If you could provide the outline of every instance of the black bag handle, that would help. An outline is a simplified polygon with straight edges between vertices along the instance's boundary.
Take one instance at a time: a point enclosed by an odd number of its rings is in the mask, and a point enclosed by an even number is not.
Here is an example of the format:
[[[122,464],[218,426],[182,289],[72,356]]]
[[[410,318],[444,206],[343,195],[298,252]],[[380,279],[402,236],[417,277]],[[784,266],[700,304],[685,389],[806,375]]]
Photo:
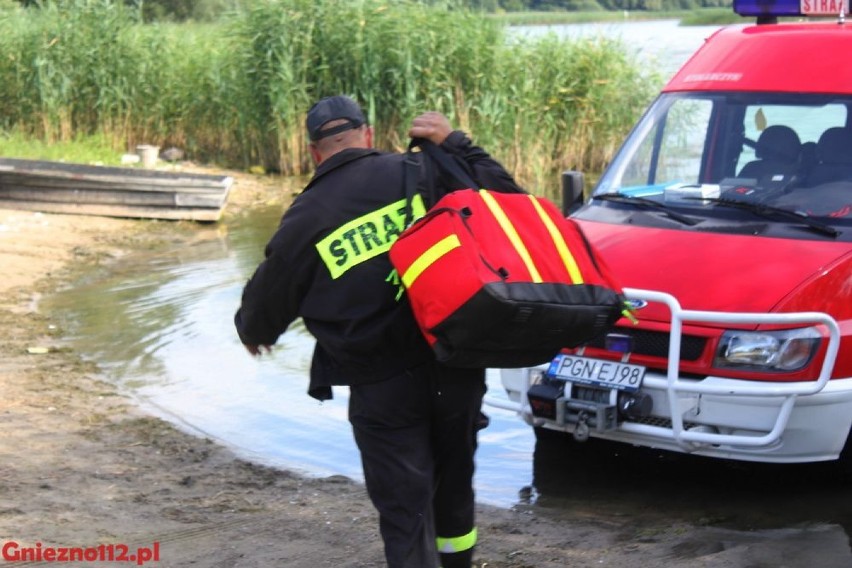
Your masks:
[[[404,182],[406,202],[405,227],[410,226],[413,218],[412,203],[413,198],[417,191],[417,180],[420,167],[425,165],[425,160],[421,161],[414,151],[414,147],[419,147],[421,152],[453,178],[458,187],[453,189],[460,189],[469,188],[475,190],[480,186],[459,163],[456,159],[438,145],[425,138],[412,138],[409,144],[404,161]],[[434,185],[431,179],[427,181],[429,187],[429,207],[433,206],[437,200],[434,191]]]
[[[413,138],[409,146],[409,151],[415,146],[419,146],[424,153],[435,162],[460,185],[457,189],[469,188],[475,190],[479,189],[479,185],[472,177],[459,163],[455,158],[438,145],[424,138]]]
[[[413,218],[413,206],[412,202],[417,189],[417,180],[421,165],[416,156],[409,145],[409,149],[404,158],[404,162],[403,177],[406,204],[403,230],[407,228],[411,225]]]

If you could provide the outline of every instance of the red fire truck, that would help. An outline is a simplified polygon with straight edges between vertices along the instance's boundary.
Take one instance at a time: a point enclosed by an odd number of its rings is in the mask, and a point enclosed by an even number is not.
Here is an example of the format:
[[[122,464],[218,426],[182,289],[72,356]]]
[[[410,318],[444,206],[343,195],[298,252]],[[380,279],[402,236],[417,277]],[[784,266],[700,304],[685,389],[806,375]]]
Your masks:
[[[734,0],[735,11],[758,22],[726,27],[713,34],[671,79],[634,128],[584,204],[577,184],[566,183],[569,209],[626,292],[639,323],[623,319],[611,333],[580,348],[561,352],[548,367],[500,371],[508,399],[489,403],[517,411],[537,432],[560,431],[579,439],[600,438],[628,444],[735,460],[784,463],[834,460],[851,454],[852,398],[852,67],[846,59],[852,50],[852,26],[844,22],[849,0]],[[802,16],[802,21],[777,21],[779,16]]]

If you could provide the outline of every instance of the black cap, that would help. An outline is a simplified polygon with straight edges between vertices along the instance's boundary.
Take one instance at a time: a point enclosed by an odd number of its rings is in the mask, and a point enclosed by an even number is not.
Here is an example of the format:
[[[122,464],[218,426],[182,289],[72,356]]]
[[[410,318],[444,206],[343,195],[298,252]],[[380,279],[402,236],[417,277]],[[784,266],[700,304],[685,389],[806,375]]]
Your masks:
[[[351,98],[339,95],[325,98],[314,104],[308,112],[306,121],[306,125],[310,140],[315,141],[340,132],[359,127],[367,122],[359,105]],[[329,121],[346,119],[349,122],[327,129],[321,129]]]

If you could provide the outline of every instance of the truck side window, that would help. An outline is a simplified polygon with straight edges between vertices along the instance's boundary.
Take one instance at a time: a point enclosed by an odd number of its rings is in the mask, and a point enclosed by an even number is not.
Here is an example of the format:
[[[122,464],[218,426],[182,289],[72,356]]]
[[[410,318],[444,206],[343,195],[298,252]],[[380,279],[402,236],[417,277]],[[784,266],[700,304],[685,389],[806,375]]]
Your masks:
[[[657,124],[655,131],[646,136],[637,150],[635,158],[624,172],[623,186],[684,183],[697,183],[705,144],[712,107],[712,101],[708,99],[682,99],[677,101],[666,111],[666,117]]]
[[[657,165],[657,182],[688,183],[698,183],[697,175],[701,170],[701,165],[712,107],[712,101],[704,99],[681,100],[669,110],[661,145]]]

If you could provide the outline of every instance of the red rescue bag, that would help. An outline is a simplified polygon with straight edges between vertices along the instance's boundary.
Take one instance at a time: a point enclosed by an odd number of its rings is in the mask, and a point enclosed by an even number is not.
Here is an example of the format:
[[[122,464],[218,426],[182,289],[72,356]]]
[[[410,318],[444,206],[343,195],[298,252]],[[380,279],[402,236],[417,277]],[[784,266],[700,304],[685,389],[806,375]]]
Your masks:
[[[549,362],[563,347],[575,347],[609,331],[626,307],[621,292],[575,222],[563,216],[554,204],[546,199],[525,194],[466,189],[447,194],[400,236],[390,249],[389,256],[405,287],[416,319],[438,360],[456,367],[523,367]]]

